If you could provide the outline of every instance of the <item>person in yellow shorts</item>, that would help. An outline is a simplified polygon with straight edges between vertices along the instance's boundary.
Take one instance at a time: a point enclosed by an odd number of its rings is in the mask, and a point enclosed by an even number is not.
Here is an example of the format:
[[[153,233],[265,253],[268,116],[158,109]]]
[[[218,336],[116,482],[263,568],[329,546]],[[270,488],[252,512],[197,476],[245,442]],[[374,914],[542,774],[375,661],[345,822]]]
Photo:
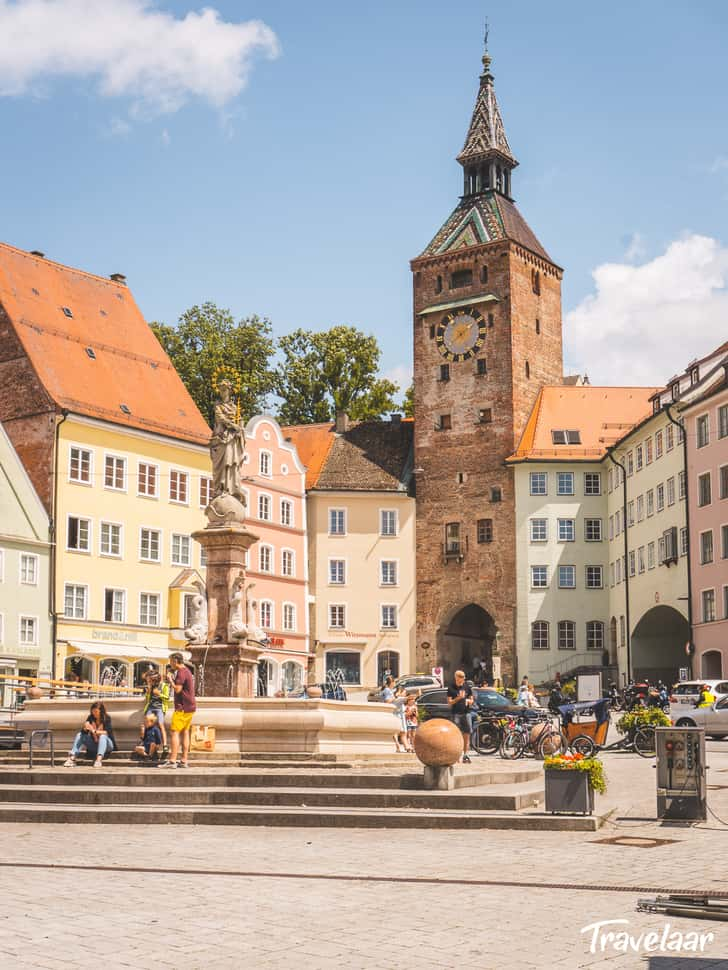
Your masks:
[[[158,766],[161,768],[187,768],[190,743],[190,728],[196,708],[196,703],[193,676],[184,664],[181,653],[175,653],[170,656],[170,669],[166,677],[174,694],[174,711],[171,721],[171,749],[169,759]],[[181,757],[178,761],[180,749],[180,740],[182,751]]]

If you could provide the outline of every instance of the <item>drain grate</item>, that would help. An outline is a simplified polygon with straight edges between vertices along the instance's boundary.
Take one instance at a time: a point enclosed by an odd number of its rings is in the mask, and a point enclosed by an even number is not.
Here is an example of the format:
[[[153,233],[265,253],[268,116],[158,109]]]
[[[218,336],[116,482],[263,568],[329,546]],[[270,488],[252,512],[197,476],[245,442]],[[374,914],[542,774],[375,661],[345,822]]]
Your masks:
[[[598,844],[615,845],[642,848],[652,848],[675,843],[681,841],[673,839],[660,839],[656,838],[624,835],[598,840],[591,840]]]

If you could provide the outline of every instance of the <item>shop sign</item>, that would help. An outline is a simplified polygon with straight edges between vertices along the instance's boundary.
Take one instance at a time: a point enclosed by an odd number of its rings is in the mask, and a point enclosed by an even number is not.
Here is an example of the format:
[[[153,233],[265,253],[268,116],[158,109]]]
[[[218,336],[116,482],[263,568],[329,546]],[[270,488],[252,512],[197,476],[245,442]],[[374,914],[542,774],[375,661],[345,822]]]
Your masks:
[[[93,640],[125,642],[130,642],[134,643],[138,641],[138,633],[131,631],[122,631],[103,629],[92,629],[91,636]]]
[[[273,637],[268,640],[269,645],[275,647],[281,647],[285,645],[285,639],[278,637]]]

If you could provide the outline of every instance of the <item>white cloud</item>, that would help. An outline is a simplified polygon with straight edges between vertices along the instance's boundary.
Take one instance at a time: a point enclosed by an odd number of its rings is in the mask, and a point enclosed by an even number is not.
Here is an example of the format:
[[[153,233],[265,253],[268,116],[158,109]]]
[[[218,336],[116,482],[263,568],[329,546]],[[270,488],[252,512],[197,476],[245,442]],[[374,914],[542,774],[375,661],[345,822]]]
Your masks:
[[[399,364],[385,372],[384,377],[398,384],[403,394],[412,382],[413,374],[412,364]]]
[[[130,99],[133,117],[147,117],[176,111],[189,100],[197,97],[220,109],[244,89],[255,54],[276,57],[279,45],[274,31],[258,20],[235,23],[224,22],[216,10],[206,8],[179,18],[158,9],[148,0],[0,0],[0,35],[3,44],[0,59],[0,96],[15,96],[41,93],[55,77],[94,81],[103,97]]]
[[[646,251],[642,235],[638,232],[634,232],[630,238],[624,254],[625,261],[632,263],[642,258],[646,255]]]
[[[599,266],[593,272],[596,291],[564,316],[564,337],[567,372],[587,372],[592,384],[662,385],[675,373],[684,369],[691,359],[705,355],[728,338],[728,249],[713,238],[692,234],[671,243],[663,254],[641,265],[610,263]]]

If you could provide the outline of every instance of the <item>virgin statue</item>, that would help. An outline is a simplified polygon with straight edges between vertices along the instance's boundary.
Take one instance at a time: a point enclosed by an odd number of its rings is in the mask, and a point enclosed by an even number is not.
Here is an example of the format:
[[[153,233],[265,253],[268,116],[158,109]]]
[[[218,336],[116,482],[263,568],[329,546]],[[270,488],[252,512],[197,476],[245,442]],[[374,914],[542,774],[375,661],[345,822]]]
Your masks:
[[[213,432],[210,442],[210,447],[213,469],[213,491],[215,496],[229,494],[245,504],[244,494],[241,487],[242,467],[245,451],[245,436],[242,418],[238,421],[236,406],[232,398],[232,385],[228,380],[224,380],[218,385],[221,399],[215,407],[215,420]]]

